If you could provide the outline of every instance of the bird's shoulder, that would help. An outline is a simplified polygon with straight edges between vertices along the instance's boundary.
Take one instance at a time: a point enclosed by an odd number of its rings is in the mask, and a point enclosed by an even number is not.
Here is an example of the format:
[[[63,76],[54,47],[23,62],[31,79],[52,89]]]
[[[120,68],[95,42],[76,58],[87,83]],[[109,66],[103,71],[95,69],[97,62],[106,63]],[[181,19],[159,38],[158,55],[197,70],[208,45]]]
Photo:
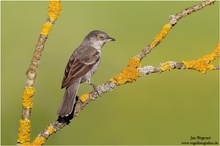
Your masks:
[[[100,50],[98,50],[95,48],[91,46],[79,46],[76,51],[77,51],[76,55],[74,56],[75,60],[76,60],[84,64],[88,64],[87,65],[95,63],[97,60],[98,59],[100,58],[100,52],[101,54]]]

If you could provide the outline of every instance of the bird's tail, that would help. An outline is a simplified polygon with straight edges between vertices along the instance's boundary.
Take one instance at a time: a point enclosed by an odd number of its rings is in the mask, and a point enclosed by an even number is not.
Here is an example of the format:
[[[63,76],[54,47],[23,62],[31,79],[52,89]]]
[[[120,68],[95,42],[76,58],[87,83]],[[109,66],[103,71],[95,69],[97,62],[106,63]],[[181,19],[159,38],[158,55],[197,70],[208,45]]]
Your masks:
[[[78,89],[79,88],[80,80],[75,81],[71,86],[70,86],[66,88],[62,101],[58,109],[57,114],[58,116],[63,117],[70,115],[72,113],[74,105],[74,100],[75,100]]]

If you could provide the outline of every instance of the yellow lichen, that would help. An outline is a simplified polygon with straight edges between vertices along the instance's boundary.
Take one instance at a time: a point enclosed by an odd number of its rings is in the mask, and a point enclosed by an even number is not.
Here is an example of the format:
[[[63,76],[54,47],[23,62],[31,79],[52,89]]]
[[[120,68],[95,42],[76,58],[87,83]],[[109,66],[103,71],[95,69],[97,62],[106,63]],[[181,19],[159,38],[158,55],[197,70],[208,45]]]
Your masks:
[[[152,41],[150,45],[153,49],[156,45],[154,41]]]
[[[162,29],[158,35],[157,35],[155,39],[157,43],[161,42],[162,40],[167,34],[172,27],[172,25],[171,24],[167,24],[165,25],[164,25]]]
[[[20,125],[18,131],[18,137],[17,142],[22,143],[20,144],[28,143],[30,140],[31,123],[30,120],[21,120],[19,121]]]
[[[156,36],[154,40],[154,41],[151,42],[150,47],[154,48],[154,47],[160,43],[165,36],[166,38],[166,36],[171,28],[172,28],[172,25],[170,24],[165,24],[159,34],[157,35]]]
[[[209,55],[205,55],[205,56],[196,60],[187,61],[183,61],[184,64],[187,69],[193,69],[201,72],[204,73],[207,71],[205,70],[210,70],[214,69],[214,65],[208,63],[212,62],[212,61],[220,56],[220,44],[217,44],[217,46],[215,50],[210,54]]]
[[[220,56],[220,44],[219,42],[216,46],[216,49],[211,53],[214,54],[214,59],[219,58]]]
[[[62,7],[59,0],[51,0],[48,8],[48,14],[51,20],[56,20],[60,14],[62,10]]]
[[[22,146],[31,146],[31,143],[30,142],[26,142],[24,143],[19,145]]]
[[[87,93],[82,95],[81,95],[79,99],[83,102],[84,102],[89,98],[89,94]]]
[[[32,108],[33,106],[33,100],[32,96],[34,95],[34,91],[35,91],[33,87],[29,87],[25,89],[22,97],[22,105],[27,108]]]
[[[186,68],[189,69],[193,69],[199,71],[203,73],[207,72],[205,71],[209,69],[209,70],[214,69],[214,66],[213,65],[209,65],[203,58],[199,58],[198,60],[184,61],[183,62]]]
[[[172,70],[172,65],[170,61],[164,63],[163,62],[160,66],[161,71],[168,71]]]
[[[53,128],[54,127],[48,126],[47,131],[48,129],[49,134],[51,134],[55,131],[57,130]]]
[[[32,146],[38,146],[42,145],[45,141],[45,138],[43,137],[37,137],[37,139],[36,137],[32,143]]]
[[[130,58],[128,65],[128,67],[136,68],[141,66],[140,59],[138,58]]]
[[[50,20],[56,21],[55,20],[57,19],[61,12],[62,8],[62,7],[59,0],[51,0],[49,5],[48,8],[48,13]],[[53,23],[49,21],[47,22],[45,22],[42,29],[41,34],[44,35],[48,35],[52,28]]]
[[[128,67],[124,68],[126,69],[123,69],[121,73],[116,75],[114,78],[110,79],[113,82],[118,85],[122,85],[126,83],[130,83],[136,81],[136,78],[140,76],[141,75],[137,69],[137,67],[141,66],[140,59],[138,58],[131,58],[128,64]]]
[[[53,24],[49,22],[45,22],[42,29],[41,34],[44,35],[48,35],[52,28],[52,26]]]

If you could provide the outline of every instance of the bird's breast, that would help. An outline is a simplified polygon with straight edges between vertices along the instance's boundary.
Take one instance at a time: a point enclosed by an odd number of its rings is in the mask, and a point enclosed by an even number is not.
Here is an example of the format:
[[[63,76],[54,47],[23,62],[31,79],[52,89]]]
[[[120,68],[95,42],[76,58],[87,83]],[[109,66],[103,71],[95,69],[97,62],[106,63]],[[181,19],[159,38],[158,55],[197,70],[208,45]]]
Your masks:
[[[82,77],[81,83],[86,81],[92,77],[96,71],[100,63],[100,59],[98,59],[96,64],[93,66],[91,70],[87,72],[85,76]]]

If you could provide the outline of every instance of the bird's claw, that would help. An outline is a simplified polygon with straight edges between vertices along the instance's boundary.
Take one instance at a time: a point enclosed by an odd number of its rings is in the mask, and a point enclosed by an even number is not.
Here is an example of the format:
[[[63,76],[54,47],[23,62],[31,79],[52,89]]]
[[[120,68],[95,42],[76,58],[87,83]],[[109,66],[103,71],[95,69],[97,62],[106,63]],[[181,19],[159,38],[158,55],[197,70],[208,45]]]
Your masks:
[[[101,95],[98,91],[97,86],[94,84],[90,83],[91,86],[93,86],[93,88],[98,95],[99,96],[101,97]]]

